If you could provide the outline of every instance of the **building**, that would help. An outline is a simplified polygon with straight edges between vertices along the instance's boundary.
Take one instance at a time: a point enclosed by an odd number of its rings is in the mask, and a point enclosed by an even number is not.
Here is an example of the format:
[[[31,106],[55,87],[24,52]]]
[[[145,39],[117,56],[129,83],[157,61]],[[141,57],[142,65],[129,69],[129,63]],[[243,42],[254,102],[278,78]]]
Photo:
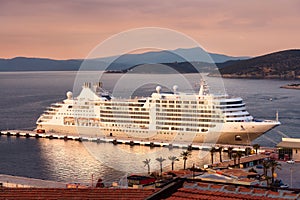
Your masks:
[[[300,138],[282,138],[282,140],[277,146],[279,149],[279,159],[288,160],[288,159],[292,159],[296,161],[300,161]]]

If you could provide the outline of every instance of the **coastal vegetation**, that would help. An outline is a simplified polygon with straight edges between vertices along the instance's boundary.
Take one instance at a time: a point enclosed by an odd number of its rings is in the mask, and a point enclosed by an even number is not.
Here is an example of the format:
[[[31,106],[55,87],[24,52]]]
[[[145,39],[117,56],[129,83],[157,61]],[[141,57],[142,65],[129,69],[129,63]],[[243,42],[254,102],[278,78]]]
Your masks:
[[[215,153],[217,149],[214,147],[213,146],[210,150],[211,158],[211,164],[214,164],[214,153]]]
[[[292,49],[294,50],[289,50],[281,51],[248,59],[237,62],[232,63],[232,64],[222,68],[219,70],[222,76],[226,78],[254,78],[275,79],[273,78],[280,79],[300,79],[300,50],[296,49]]]
[[[162,163],[167,159],[165,159],[161,157],[157,158],[156,157],[156,161],[158,161],[160,165],[160,171],[162,175],[162,170],[163,172],[162,167]]]
[[[147,166],[148,170],[148,174],[150,174],[150,163],[151,159],[146,159],[142,162],[146,165],[143,166]]]
[[[260,145],[258,144],[254,144],[253,147],[255,149],[255,153],[258,154],[258,150],[260,147]]]
[[[191,151],[187,150],[185,151],[183,151],[180,155],[181,159],[182,158],[184,162],[184,171],[186,168],[186,163],[187,159],[191,156]]]
[[[179,159],[175,156],[169,156],[168,158],[171,162],[172,172],[174,169],[174,165],[175,161],[179,161]]]

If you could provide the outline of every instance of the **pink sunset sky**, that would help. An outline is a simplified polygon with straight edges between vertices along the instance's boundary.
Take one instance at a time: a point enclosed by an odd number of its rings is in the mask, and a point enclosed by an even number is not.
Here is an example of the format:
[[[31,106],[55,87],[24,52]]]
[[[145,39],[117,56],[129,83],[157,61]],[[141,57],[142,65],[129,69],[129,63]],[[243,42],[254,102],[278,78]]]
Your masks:
[[[0,0],[0,58],[11,58],[19,56],[36,57],[44,57],[57,59],[84,58],[97,45],[113,35],[129,29],[145,27],[161,27],[176,30],[194,39],[205,49],[210,52],[219,53],[235,56],[255,56],[280,50],[300,47],[300,1],[296,0],[229,0],[153,0],[149,1],[135,0],[74,0],[70,1],[58,0],[49,1],[45,0]]]

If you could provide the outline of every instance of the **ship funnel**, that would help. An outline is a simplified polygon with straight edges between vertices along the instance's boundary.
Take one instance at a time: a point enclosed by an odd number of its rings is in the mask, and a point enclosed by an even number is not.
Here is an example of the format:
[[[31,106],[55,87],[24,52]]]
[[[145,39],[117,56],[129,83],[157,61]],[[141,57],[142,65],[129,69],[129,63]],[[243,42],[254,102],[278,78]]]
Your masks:
[[[174,94],[176,94],[177,93],[178,87],[179,86],[175,85],[173,87]]]
[[[91,83],[89,82],[85,82],[83,86],[85,88],[91,88]]]
[[[158,86],[156,88],[157,93],[159,94],[161,90],[161,88],[162,87]]]
[[[73,93],[70,91],[69,90],[66,94],[68,100],[71,100],[73,97]]]

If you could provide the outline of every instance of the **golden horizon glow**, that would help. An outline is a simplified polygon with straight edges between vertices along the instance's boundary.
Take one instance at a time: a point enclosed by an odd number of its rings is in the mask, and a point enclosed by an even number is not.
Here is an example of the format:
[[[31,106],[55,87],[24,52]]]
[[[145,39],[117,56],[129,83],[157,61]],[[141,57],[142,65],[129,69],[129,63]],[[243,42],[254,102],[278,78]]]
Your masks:
[[[274,1],[269,0],[263,1],[240,1],[236,0],[230,1],[221,0],[217,1],[201,0],[175,1],[157,1],[122,0],[113,1],[95,0],[53,1],[35,0],[23,1],[19,0],[5,1],[0,1],[0,23],[1,27],[0,36],[0,58],[10,58],[22,56],[31,57],[39,57],[57,59],[70,59],[85,58],[93,48],[111,36],[120,32],[135,28],[154,26],[176,30],[194,39],[208,52],[224,54],[232,56],[255,56],[286,49],[295,49],[300,47],[300,15],[299,11],[300,2],[296,0],[286,1],[282,0]]]

